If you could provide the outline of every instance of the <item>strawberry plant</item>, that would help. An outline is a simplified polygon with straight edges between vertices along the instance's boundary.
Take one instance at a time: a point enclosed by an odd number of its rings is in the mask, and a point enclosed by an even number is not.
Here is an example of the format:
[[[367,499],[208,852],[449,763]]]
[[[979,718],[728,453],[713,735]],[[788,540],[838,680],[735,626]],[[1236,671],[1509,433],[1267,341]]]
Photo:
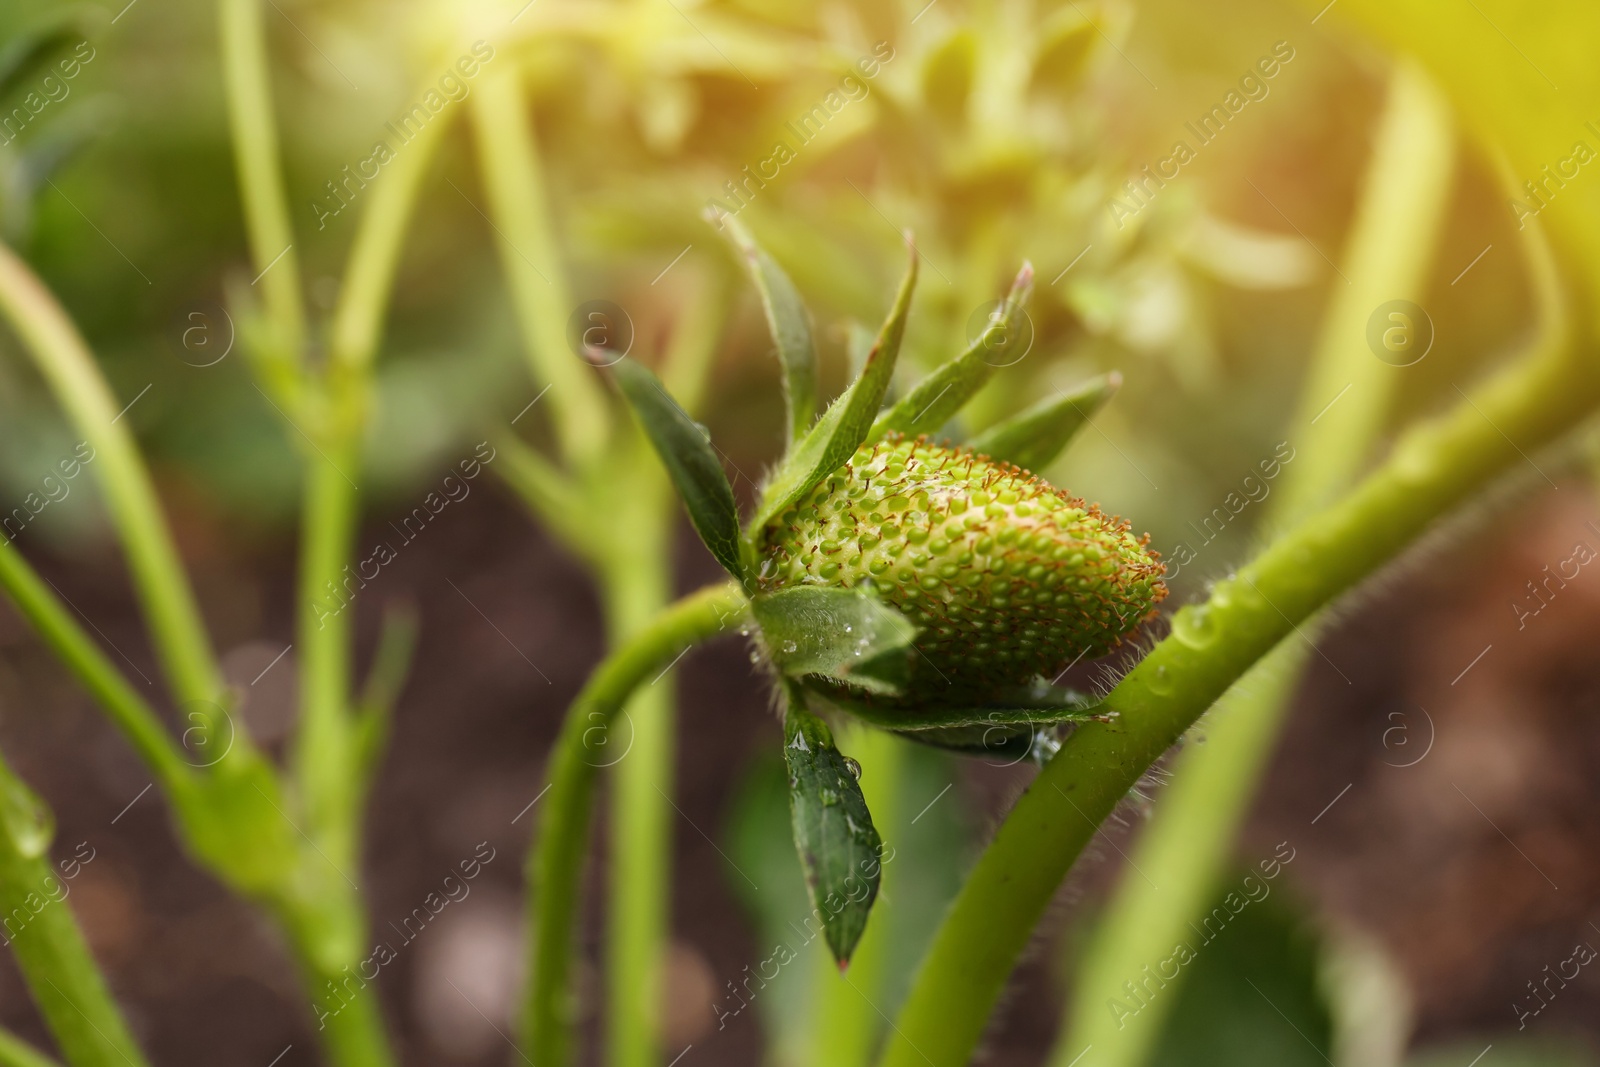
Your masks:
[[[1214,227],[1175,191],[1109,229],[1099,212],[1112,181],[1069,97],[1094,53],[1127,42],[1122,4],[1046,12],[998,4],[957,25],[943,6],[872,13],[752,13],[732,5],[619,16],[552,4],[509,11],[494,45],[473,39],[473,84],[429,74],[415,98],[461,86],[362,190],[343,280],[320,314],[304,283],[271,90],[265,12],[258,0],[218,0],[221,77],[252,269],[228,291],[252,385],[295,450],[303,495],[295,608],[300,714],[281,760],[242,725],[243,687],[229,685],[127,412],[78,326],[25,257],[0,244],[0,312],[92,462],[171,704],[132,684],[69,604],[9,539],[0,543],[0,589],[148,767],[189,858],[267,917],[293,960],[323,1058],[342,1067],[383,1067],[398,1060],[377,994],[351,975],[372,960],[366,899],[356,885],[370,797],[417,631],[407,610],[389,609],[372,663],[358,679],[350,579],[391,288],[418,199],[455,117],[471,125],[481,187],[529,372],[551,397],[518,432],[543,391],[494,432],[511,488],[596,582],[608,650],[568,708],[539,793],[527,873],[526,981],[512,1047],[517,1060],[555,1067],[576,1061],[585,1000],[603,1001],[607,1060],[628,1067],[662,1060],[658,1008],[669,908],[674,707],[662,680],[692,647],[737,632],[771,691],[787,833],[766,835],[793,859],[831,969],[812,989],[816,1063],[969,1064],[1046,907],[1098,829],[1219,701],[1209,747],[1182,746],[1130,871],[1086,939],[1054,1064],[1143,1064],[1175,1042],[1165,1024],[1206,1015],[1178,992],[1105,1015],[1105,1000],[1148,961],[1190,966],[1171,946],[1204,911],[1326,613],[1455,514],[1492,507],[1530,451],[1566,446],[1600,408],[1593,322],[1597,216],[1580,180],[1515,216],[1536,319],[1528,350],[1378,447],[1398,390],[1392,364],[1367,348],[1370,311],[1421,296],[1458,161],[1458,120],[1527,175],[1578,159],[1562,140],[1582,115],[1543,101],[1543,70],[1485,79],[1501,44],[1494,22],[1440,42],[1421,1],[1347,0],[1338,10],[1419,58],[1394,65],[1333,296],[1288,430],[1300,457],[1260,509],[1266,537],[1247,560],[1174,609],[1166,565],[1139,526],[1045,478],[1097,414],[1127,415],[1115,371],[1054,390],[1015,354],[1032,308],[1055,319],[1054,339],[1137,334],[1152,278],[1180,293],[1173,248]],[[623,353],[573,327],[574,261],[710,238],[684,193],[697,169],[746,149],[694,96],[749,77],[741,65],[807,103],[845,86],[851,110],[828,113],[890,147],[867,188],[816,176],[857,164],[848,139],[804,138],[808,162],[746,186],[705,218],[729,254],[670,296],[671,340]],[[891,777],[914,744],[945,758],[1031,760],[1033,777],[963,879],[895,1013],[862,1023],[825,998],[870,969],[894,897]],[[0,916],[19,972],[64,1061],[83,1067],[147,1062],[64,896],[69,860],[51,861],[54,823],[44,799],[0,759]],[[782,446],[742,513],[725,452],[701,424],[720,338],[736,337],[735,290],[756,299],[781,375]],[[578,959],[590,826],[615,721],[630,708],[639,726],[633,758],[615,772],[604,996],[585,996]],[[640,127],[614,170],[559,158],[576,136],[547,101],[612,76],[628,90],[605,99]],[[36,187],[67,155],[59,144],[0,144],[0,227],[13,239],[32,228]],[[1287,920],[1264,897],[1293,850],[1264,861],[1235,943],[1168,981],[1228,983],[1228,953],[1267,943]],[[1560,82],[1594,100],[1595,74],[1548,14],[1484,0],[1497,19],[1563,57]],[[726,579],[673,601],[671,535],[680,509]],[[1209,375],[1193,306],[1150,327],[1186,389]],[[883,322],[849,334],[847,385],[824,404],[825,339],[811,305]],[[53,29],[0,54],[0,93],[16,89],[65,36]],[[917,223],[898,287],[888,292],[880,198]],[[1062,263],[1048,288],[1028,262],[998,291],[1034,229]],[[605,187],[580,198],[572,237],[549,189],[578,174]],[[49,1056],[0,1030],[0,1064],[47,1067]],[[1080,663],[1115,678],[1096,692],[1059,684]],[[1313,982],[1303,944],[1276,945],[1286,968]],[[918,284],[933,263],[958,264],[943,290]]]

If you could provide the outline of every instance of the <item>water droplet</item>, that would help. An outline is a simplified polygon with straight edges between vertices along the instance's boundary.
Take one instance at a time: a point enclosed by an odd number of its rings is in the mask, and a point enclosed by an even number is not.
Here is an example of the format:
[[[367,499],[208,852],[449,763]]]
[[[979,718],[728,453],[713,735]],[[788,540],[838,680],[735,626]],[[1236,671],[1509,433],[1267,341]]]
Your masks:
[[[846,624],[843,629],[846,634],[853,632],[853,628],[850,624]]]
[[[1158,664],[1152,673],[1148,684],[1152,693],[1164,696],[1173,693],[1174,684],[1166,664]]]
[[[4,807],[0,815],[0,832],[9,836],[12,845],[24,858],[35,859],[45,854],[53,837],[55,829],[53,815],[41,799],[19,780],[8,775],[0,783],[0,806]]]
[[[1211,607],[1203,604],[1185,608],[1178,612],[1173,621],[1173,632],[1180,642],[1193,648],[1203,648],[1213,643],[1217,637],[1218,627]]]
[[[1052,730],[1042,729],[1035,732],[1030,752],[1035,762],[1041,766],[1054,756],[1061,749],[1061,742]]]
[[[1436,465],[1433,455],[1435,443],[1431,435],[1424,434],[1405,439],[1391,454],[1390,465],[1401,480],[1410,484],[1416,484],[1427,480],[1434,472]]]
[[[794,640],[785,640],[782,645],[782,651],[786,654],[792,654],[796,652],[798,647]]]
[[[846,756],[844,759],[845,766],[854,779],[860,780],[862,773],[862,768],[858,761],[851,757]]]
[[[749,654],[749,661],[753,664],[760,664],[761,658],[759,651],[752,649]]]

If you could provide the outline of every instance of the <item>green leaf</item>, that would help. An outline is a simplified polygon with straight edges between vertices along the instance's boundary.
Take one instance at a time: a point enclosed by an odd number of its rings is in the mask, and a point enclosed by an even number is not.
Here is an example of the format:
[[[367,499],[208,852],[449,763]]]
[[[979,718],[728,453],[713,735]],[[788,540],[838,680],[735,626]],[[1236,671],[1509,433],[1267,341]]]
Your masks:
[[[83,34],[70,19],[56,21],[23,32],[12,38],[0,53],[0,99],[4,99],[35,71],[55,51],[83,39]]]
[[[1031,264],[1024,263],[998,313],[966,350],[930,374],[875,422],[871,435],[874,440],[888,432],[899,432],[911,437],[937,431],[967,403],[1000,367],[1012,362],[1014,357],[998,355],[999,349],[1015,337],[1013,326],[1032,292],[1033,270]]]
[[[1323,1067],[1332,1060],[1334,1022],[1321,983],[1323,944],[1311,915],[1291,898],[1282,880],[1276,883],[1253,870],[1236,874],[1220,886],[1212,908],[1169,957],[1151,961],[1147,971],[1126,976],[1124,987],[1105,990],[1108,1009],[1128,1026],[1160,1025],[1163,1020],[1153,1004],[1170,1012],[1148,1063],[1153,1067]]]
[[[822,921],[824,938],[841,969],[845,967],[864,930],[880,881],[882,844],[853,771],[835,745],[828,725],[805,709],[800,687],[790,684],[784,722],[785,760],[789,772],[791,825],[814,913]]]
[[[891,381],[902,340],[918,270],[918,254],[908,234],[909,264],[889,315],[867,359],[864,370],[790,452],[768,486],[750,528],[757,531],[816,486],[833,471],[840,467],[868,438],[875,417]]]
[[[1046,400],[992,427],[968,441],[965,447],[999,462],[1007,462],[1036,473],[1047,467],[1062,451],[1071,439],[1120,388],[1122,376],[1114,372],[1093,379],[1068,392]]]
[[[897,694],[906,682],[917,628],[902,614],[866,590],[819,586],[798,586],[753,598],[752,611],[774,665],[790,677],[821,676],[884,695]]]
[[[795,286],[775,260],[756,243],[746,227],[733,216],[724,214],[720,219],[712,219],[727,235],[741,255],[755,282],[784,373],[784,387],[787,404],[787,442],[795,442],[808,430],[815,415],[817,396],[816,354],[807,311]]]
[[[737,579],[744,580],[740,553],[740,534],[736,503],[726,476],[704,428],[692,420],[667,393],[651,370],[630,359],[624,359],[609,368],[635,416],[660,457],[698,533],[715,558]]]

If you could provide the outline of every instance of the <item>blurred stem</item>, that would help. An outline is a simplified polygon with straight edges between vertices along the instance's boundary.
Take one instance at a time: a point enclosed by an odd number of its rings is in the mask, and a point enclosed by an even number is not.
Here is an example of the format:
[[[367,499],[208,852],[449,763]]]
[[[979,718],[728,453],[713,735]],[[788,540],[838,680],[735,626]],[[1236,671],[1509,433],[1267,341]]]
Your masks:
[[[614,1067],[650,1067],[660,1061],[661,982],[670,932],[675,735],[674,676],[666,671],[637,694],[626,709],[633,723],[632,750],[615,771],[609,929],[607,934],[608,1060]],[[600,509],[615,534],[597,555],[610,647],[616,648],[656,616],[670,599],[676,497],[642,436],[632,424],[622,427],[611,452],[614,458],[591,481],[591,490],[606,501]],[[697,410],[702,398],[729,296],[726,271],[714,274],[707,294],[698,289],[685,302],[663,362],[663,381],[687,410]]]
[[[1208,745],[1189,745],[1173,760],[1173,776],[1124,873],[1117,894],[1096,926],[1075,982],[1066,1026],[1055,1051],[1055,1067],[1066,1067],[1090,1044],[1103,1067],[1133,1067],[1146,1062],[1178,997],[1175,989],[1147,1001],[1133,1025],[1106,1006],[1124,994],[1122,986],[1188,939],[1192,923],[1203,914],[1230,859],[1235,838],[1274,745],[1310,650],[1300,641],[1281,645],[1252,668],[1206,717]],[[1348,487],[1372,450],[1404,370],[1377,359],[1366,344],[1366,323],[1373,309],[1394,298],[1421,299],[1449,197],[1455,153],[1448,104],[1413,62],[1402,61],[1395,69],[1343,264],[1349,284],[1336,283],[1297,413],[1285,436],[1297,449],[1269,501],[1264,526],[1273,530],[1302,519]],[[1306,625],[1306,640],[1316,639],[1316,627]]]
[[[348,608],[361,583],[353,569],[347,574],[358,516],[356,478],[361,472],[361,440],[367,424],[371,366],[375,358],[405,235],[421,184],[447,126],[446,111],[400,148],[381,181],[374,184],[352,249],[332,327],[329,361],[323,386],[324,410],[308,436],[319,443],[307,459],[299,597],[299,642],[302,659],[302,723],[296,742],[297,768],[312,835],[341,868],[356,859],[360,793],[353,769],[356,754],[354,720],[350,714],[352,613]]]
[[[883,1020],[878,1009],[889,964],[898,867],[887,863],[882,866],[879,892],[865,931],[850,960],[848,972],[841,970],[828,953],[813,953],[812,1044],[805,1062],[816,1067],[866,1067],[872,1062]],[[907,742],[891,733],[848,720],[841,720],[835,734],[839,750],[856,759],[862,769],[860,785],[875,826],[883,832],[899,823],[900,779]]]
[[[154,711],[67,612],[11,541],[0,542],[0,586],[53,652],[95,698],[161,782],[168,795],[182,783],[195,777]]]
[[[418,637],[419,623],[415,606],[407,603],[386,609],[377,649],[357,705],[359,787],[363,795],[369,790],[380,757],[387,744],[392,721],[393,709],[407,678]]]
[[[1488,482],[1524,462],[1522,452],[1539,449],[1574,427],[1600,400],[1592,334],[1580,345],[1540,343],[1532,355],[1499,373],[1449,414],[1422,423],[1402,438],[1387,461],[1346,496],[1287,533],[1231,579],[1218,582],[1208,603],[1183,608],[1173,617],[1173,634],[1158,644],[1110,693],[1102,707],[1119,716],[1112,724],[1087,723],[1076,730],[1014,807],[977,863],[933,941],[880,1062],[885,1067],[952,1067],[967,1064],[1011,970],[1061,880],[1102,822],[1161,754],[1236,680],[1304,620],[1395,557],[1445,513],[1477,495]]]
[[[552,394],[553,418],[562,456],[573,468],[585,468],[598,457],[610,433],[611,414],[592,373],[566,342],[566,325],[574,310],[546,202],[544,177],[537,145],[531,130],[532,114],[523,90],[521,69],[511,64],[485,71],[469,101],[475,127],[480,168],[502,262],[534,380],[547,382]]]
[[[619,743],[597,761],[619,760],[613,771],[614,789],[609,896],[609,923],[606,935],[606,1061],[615,1067],[652,1067],[659,1059],[660,986],[669,926],[672,822],[668,800],[674,793],[674,677],[665,670],[639,689],[623,708],[632,729],[618,731]],[[601,570],[601,580],[610,648],[620,648],[654,619],[670,597],[670,562],[660,549],[670,543],[663,509],[647,498],[640,507],[611,512],[639,541],[641,550]],[[655,474],[651,468],[635,463],[633,472]],[[627,751],[609,752],[626,741]]]
[[[146,1067],[147,1061],[125,1025],[68,905],[53,895],[63,885],[49,862],[48,850],[52,834],[51,817],[41,801],[0,760],[0,914],[6,916],[7,941],[38,1008],[71,1067]],[[25,915],[22,925],[13,931],[12,920]],[[35,1052],[33,1062],[49,1062]],[[11,1038],[7,1043],[27,1048]]]
[[[571,982],[572,945],[579,925],[578,898],[597,771],[612,757],[605,748],[614,718],[636,689],[670,666],[683,651],[739,625],[746,618],[747,601],[736,583],[707,587],[674,603],[615,650],[598,666],[568,711],[547,770],[548,790],[541,802],[539,828],[529,858],[529,978],[522,1015],[523,1053],[541,1067],[560,1067],[572,1061],[572,1027],[576,1005]]]
[[[369,722],[352,715],[352,603],[362,583],[350,564],[358,515],[358,487],[353,479],[362,473],[362,438],[367,426],[371,375],[406,234],[423,180],[449,124],[443,112],[398,150],[382,181],[374,184],[354,240],[333,320],[316,424],[301,432],[316,443],[307,460],[298,603],[302,677],[302,722],[295,740],[295,764],[308,837],[315,842],[317,855],[336,871],[359,868],[362,801],[375,753]],[[365,931],[366,910],[356,888],[344,886],[342,876],[321,891],[326,900],[286,897],[282,919],[312,982],[346,980],[325,942],[329,929]],[[358,996],[324,1023],[323,1042],[332,1060],[347,1067],[382,1067],[393,1062],[375,995]],[[359,942],[343,946],[359,953]]]
[[[235,160],[254,267],[258,271],[273,335],[273,356],[291,363],[304,358],[306,332],[299,270],[282,177],[282,165],[273,108],[260,0],[219,0],[221,55]]]
[[[55,1060],[5,1030],[0,1029],[0,1067],[59,1067]]]
[[[112,395],[82,337],[59,304],[29,268],[5,245],[0,243],[0,307],[68,415],[95,452],[94,468],[125,551],[145,618],[175,697],[180,701],[225,702],[225,686],[201,618],[146,469],[126,426],[118,421],[125,412]]]

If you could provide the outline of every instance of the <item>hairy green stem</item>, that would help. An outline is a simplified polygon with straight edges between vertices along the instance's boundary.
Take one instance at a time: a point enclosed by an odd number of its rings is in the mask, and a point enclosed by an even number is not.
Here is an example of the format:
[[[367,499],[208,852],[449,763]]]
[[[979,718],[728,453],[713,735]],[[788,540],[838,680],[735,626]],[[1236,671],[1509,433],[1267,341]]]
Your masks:
[[[1576,424],[1600,397],[1593,366],[1595,346],[1589,337],[1583,345],[1546,348],[1500,373],[1447,415],[1427,421],[1405,435],[1385,463],[1343,499],[1292,530],[1229,580],[1218,583],[1208,604],[1183,608],[1173,618],[1173,632],[1117,685],[1104,704],[1118,720],[1078,728],[1014,807],[977,863],[932,944],[880,1062],[885,1067],[954,1067],[968,1062],[1011,970],[1054,891],[1097,828],[1156,759],[1239,677],[1303,621],[1395,557],[1445,513]]]
[[[522,1014],[523,1054],[542,1067],[558,1067],[571,1061],[571,1029],[576,1007],[570,980],[573,949],[579,918],[578,899],[594,790],[599,768],[611,759],[612,721],[638,687],[647,683],[689,647],[739,626],[746,617],[748,601],[735,583],[707,587],[676,602],[611,653],[594,672],[569,709],[549,762],[547,790],[540,801],[539,831],[530,855],[529,978]]]
[[[217,703],[225,700],[224,682],[149,475],[125,423],[119,421],[126,411],[112,395],[81,335],[54,297],[10,248],[0,243],[0,307],[69,417],[95,452],[94,469],[120,537],[151,635],[174,694],[179,701]]]
[[[306,331],[297,254],[287,204],[276,125],[274,120],[262,8],[260,0],[220,0],[218,8],[222,63],[235,160],[254,267],[258,273],[272,330],[271,357],[287,362],[298,362],[304,358]]]
[[[65,899],[62,882],[48,859],[52,823],[43,803],[0,761],[0,914],[6,917],[3,940],[10,948],[35,1002],[71,1067],[146,1067],[147,1062],[127,1028]]]
[[[1110,1003],[1123,995],[1121,986],[1186,938],[1190,924],[1202,915],[1231,855],[1231,845],[1271,751],[1310,649],[1299,641],[1282,645],[1262,660],[1223,697],[1206,718],[1209,745],[1186,747],[1172,763],[1173,779],[1138,844],[1114,900],[1098,921],[1074,985],[1066,1026],[1055,1051],[1055,1067],[1065,1067],[1090,1045],[1101,1067],[1134,1067],[1146,1061],[1177,994],[1151,999],[1133,1025]],[[1303,389],[1299,412],[1285,434],[1298,453],[1276,486],[1262,525],[1271,531],[1302,518],[1349,485],[1370,453],[1405,370],[1376,359],[1364,336],[1372,310],[1395,298],[1421,298],[1446,205],[1455,156],[1448,104],[1414,63],[1402,61],[1395,69],[1344,260],[1345,286],[1337,283]],[[1308,622],[1305,632],[1313,640],[1317,629]]]

